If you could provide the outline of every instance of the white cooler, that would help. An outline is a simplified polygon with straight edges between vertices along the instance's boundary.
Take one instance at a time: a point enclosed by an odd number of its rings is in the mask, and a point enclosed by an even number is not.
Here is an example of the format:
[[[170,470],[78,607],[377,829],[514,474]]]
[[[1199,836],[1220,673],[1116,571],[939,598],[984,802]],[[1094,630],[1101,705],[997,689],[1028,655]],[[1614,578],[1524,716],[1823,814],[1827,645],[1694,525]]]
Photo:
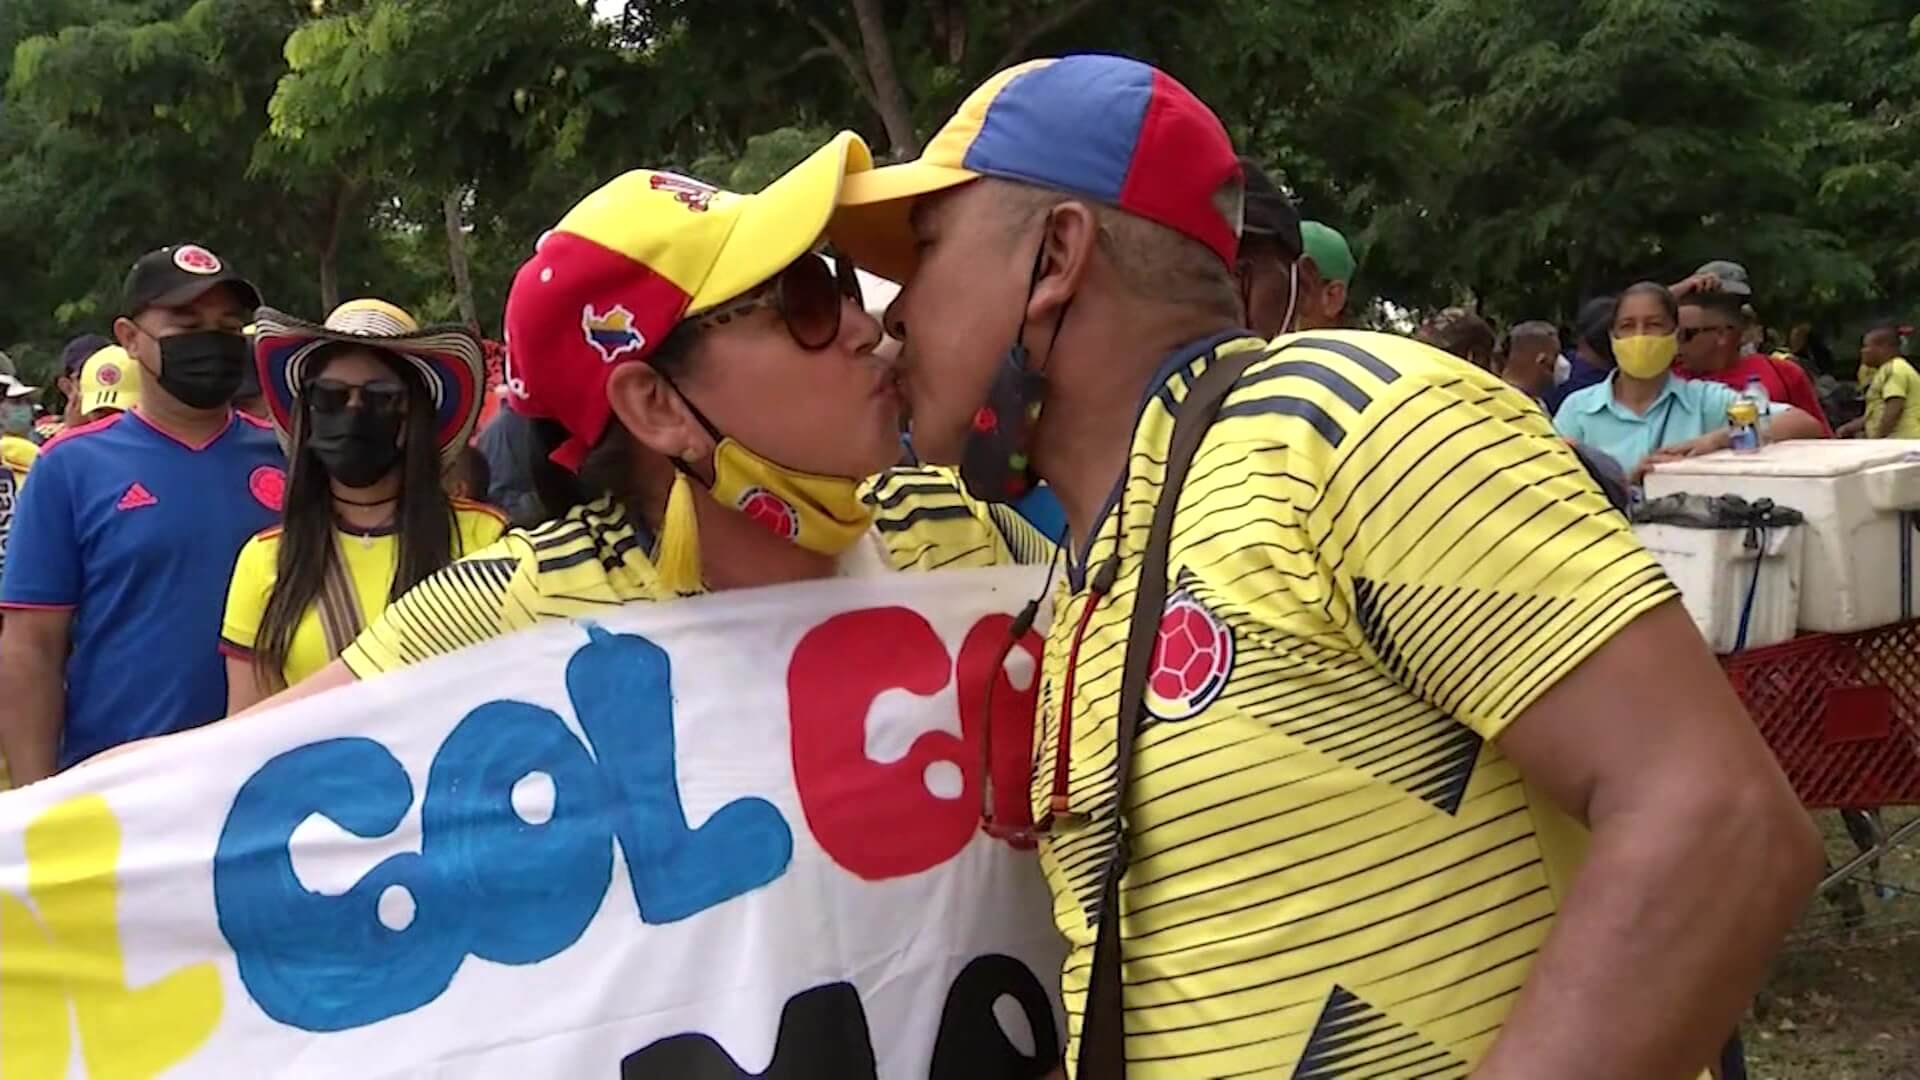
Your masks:
[[[1637,537],[1658,560],[1681,593],[1683,604],[1716,654],[1777,644],[1795,636],[1801,601],[1801,579],[1805,525],[1774,527],[1764,530],[1765,547],[1746,547],[1749,530],[1744,527],[1712,528],[1644,523],[1632,526]],[[1743,644],[1738,633],[1743,614],[1747,615],[1747,633]]]
[[[1851,632],[1889,624],[1920,615],[1920,536],[1914,528],[1920,506],[1920,442],[1893,440],[1804,440],[1770,445],[1753,454],[1720,453],[1658,466],[1644,481],[1648,499],[1679,493],[1707,495],[1737,494],[1751,501],[1764,498],[1801,512],[1807,518],[1805,552],[1800,587],[1799,629],[1806,631]],[[1906,577],[1904,605],[1900,585]]]

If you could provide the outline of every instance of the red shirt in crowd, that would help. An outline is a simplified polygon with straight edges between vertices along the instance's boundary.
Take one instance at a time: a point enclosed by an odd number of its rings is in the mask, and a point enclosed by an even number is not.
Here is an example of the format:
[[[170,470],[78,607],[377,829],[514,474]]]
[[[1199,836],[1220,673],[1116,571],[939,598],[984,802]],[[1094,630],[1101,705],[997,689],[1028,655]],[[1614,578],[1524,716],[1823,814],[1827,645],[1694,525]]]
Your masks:
[[[1708,374],[1694,373],[1679,365],[1675,370],[1683,378],[1713,381],[1737,390],[1743,390],[1750,378],[1757,376],[1766,389],[1771,401],[1790,405],[1808,413],[1818,420],[1825,436],[1832,437],[1833,431],[1821,405],[1818,394],[1810,378],[1797,363],[1756,353],[1745,355],[1724,371]]]

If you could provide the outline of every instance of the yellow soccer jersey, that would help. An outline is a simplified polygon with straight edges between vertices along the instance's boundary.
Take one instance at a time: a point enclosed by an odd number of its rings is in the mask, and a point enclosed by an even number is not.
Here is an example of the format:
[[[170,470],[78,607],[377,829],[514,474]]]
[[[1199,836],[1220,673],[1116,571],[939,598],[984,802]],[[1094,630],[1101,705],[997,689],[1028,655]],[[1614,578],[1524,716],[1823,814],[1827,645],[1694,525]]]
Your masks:
[[[1120,891],[1129,1076],[1142,1080],[1235,1076],[1358,1078],[1463,1077],[1489,1046],[1512,1005],[1580,858],[1585,832],[1531,790],[1491,741],[1539,696],[1630,621],[1677,594],[1541,412],[1495,376],[1407,339],[1363,332],[1318,332],[1282,338],[1240,378],[1196,456],[1175,517],[1160,643],[1132,766],[1126,821],[1132,859]],[[1102,871],[1111,848],[1117,703],[1134,588],[1168,453],[1174,409],[1210,356],[1202,347],[1172,357],[1138,419],[1127,481],[1079,567],[1099,567],[1124,533],[1117,587],[1091,615],[1073,676],[1068,814],[1041,845],[1058,925],[1072,946],[1063,977],[1075,1061],[1092,962]],[[1069,655],[1089,598],[1081,572],[1057,595],[1045,659],[1033,808],[1048,807]],[[1265,345],[1246,339],[1218,345],[1220,355]]]
[[[320,603],[356,603],[362,622],[374,619],[387,607],[399,562],[399,546],[393,533],[363,537],[336,530],[336,546],[353,587],[353,598],[322,596],[306,613],[295,629],[281,675],[286,685],[293,686],[319,670],[331,660],[320,614]],[[264,614],[277,580],[277,564],[282,529],[277,526],[257,534],[242,549],[236,561],[223,620],[221,651],[228,656],[251,660]],[[458,529],[452,554],[457,558],[497,542],[507,528],[504,516],[492,507],[455,499],[455,517]]]
[[[1920,438],[1920,376],[1906,359],[1895,356],[1873,371],[1871,379],[1866,385],[1866,416],[1868,437],[1875,437],[1880,431],[1886,403],[1891,400],[1905,400],[1901,417],[1894,430],[1885,436],[1891,438]]]
[[[478,552],[424,582],[388,608],[341,657],[358,678],[416,663],[553,618],[587,617],[628,602],[667,600],[677,596],[663,585],[651,559],[654,539],[645,529],[637,529],[622,506],[604,498],[550,523],[526,530],[512,530],[495,546]],[[963,494],[956,475],[949,470],[911,469],[875,478],[866,485],[864,497],[877,508],[874,528],[860,543],[874,546],[871,562],[878,569],[934,569],[1044,560],[1051,552],[1050,542],[1016,515],[995,513]],[[843,569],[856,561],[843,558]]]

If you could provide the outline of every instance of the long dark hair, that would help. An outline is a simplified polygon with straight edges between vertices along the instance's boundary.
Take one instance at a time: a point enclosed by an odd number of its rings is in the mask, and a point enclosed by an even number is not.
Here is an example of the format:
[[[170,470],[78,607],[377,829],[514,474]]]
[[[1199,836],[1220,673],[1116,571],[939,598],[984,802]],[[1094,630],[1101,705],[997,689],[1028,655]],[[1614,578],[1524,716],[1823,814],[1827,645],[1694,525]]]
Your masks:
[[[336,560],[334,504],[327,469],[307,446],[309,411],[303,398],[295,409],[275,586],[265,608],[254,651],[255,679],[268,693],[285,687],[284,668],[296,629],[321,592],[329,564]],[[388,598],[395,599],[425,578],[448,565],[460,553],[453,550],[459,536],[454,507],[442,488],[436,410],[425,382],[413,365],[375,347],[334,345],[311,359],[305,367],[314,377],[323,372],[331,356],[347,348],[367,348],[408,390],[401,486],[395,516],[399,560]]]

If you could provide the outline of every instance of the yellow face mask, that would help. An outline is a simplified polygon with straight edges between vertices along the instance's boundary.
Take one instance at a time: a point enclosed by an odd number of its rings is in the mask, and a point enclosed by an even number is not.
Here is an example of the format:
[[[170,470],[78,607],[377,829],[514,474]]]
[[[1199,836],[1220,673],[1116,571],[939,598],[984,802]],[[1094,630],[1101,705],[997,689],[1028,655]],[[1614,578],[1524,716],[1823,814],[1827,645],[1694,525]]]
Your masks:
[[[714,453],[715,478],[710,490],[714,498],[802,548],[834,557],[848,550],[872,526],[873,512],[858,496],[859,480],[801,472],[768,460],[729,436],[719,441]]]
[[[1638,335],[1624,338],[1615,337],[1612,342],[1617,366],[1621,372],[1631,377],[1644,380],[1653,379],[1670,370],[1678,351],[1678,340],[1676,335]]]
[[[730,437],[721,438],[714,452],[715,478],[707,493],[719,503],[737,511],[798,546],[823,555],[838,556],[853,546],[872,525],[873,510],[858,497],[859,480],[801,472],[772,462]],[[671,490],[654,563],[664,585],[679,594],[693,594],[703,589],[699,554],[698,523],[693,504],[693,482],[683,469]]]

